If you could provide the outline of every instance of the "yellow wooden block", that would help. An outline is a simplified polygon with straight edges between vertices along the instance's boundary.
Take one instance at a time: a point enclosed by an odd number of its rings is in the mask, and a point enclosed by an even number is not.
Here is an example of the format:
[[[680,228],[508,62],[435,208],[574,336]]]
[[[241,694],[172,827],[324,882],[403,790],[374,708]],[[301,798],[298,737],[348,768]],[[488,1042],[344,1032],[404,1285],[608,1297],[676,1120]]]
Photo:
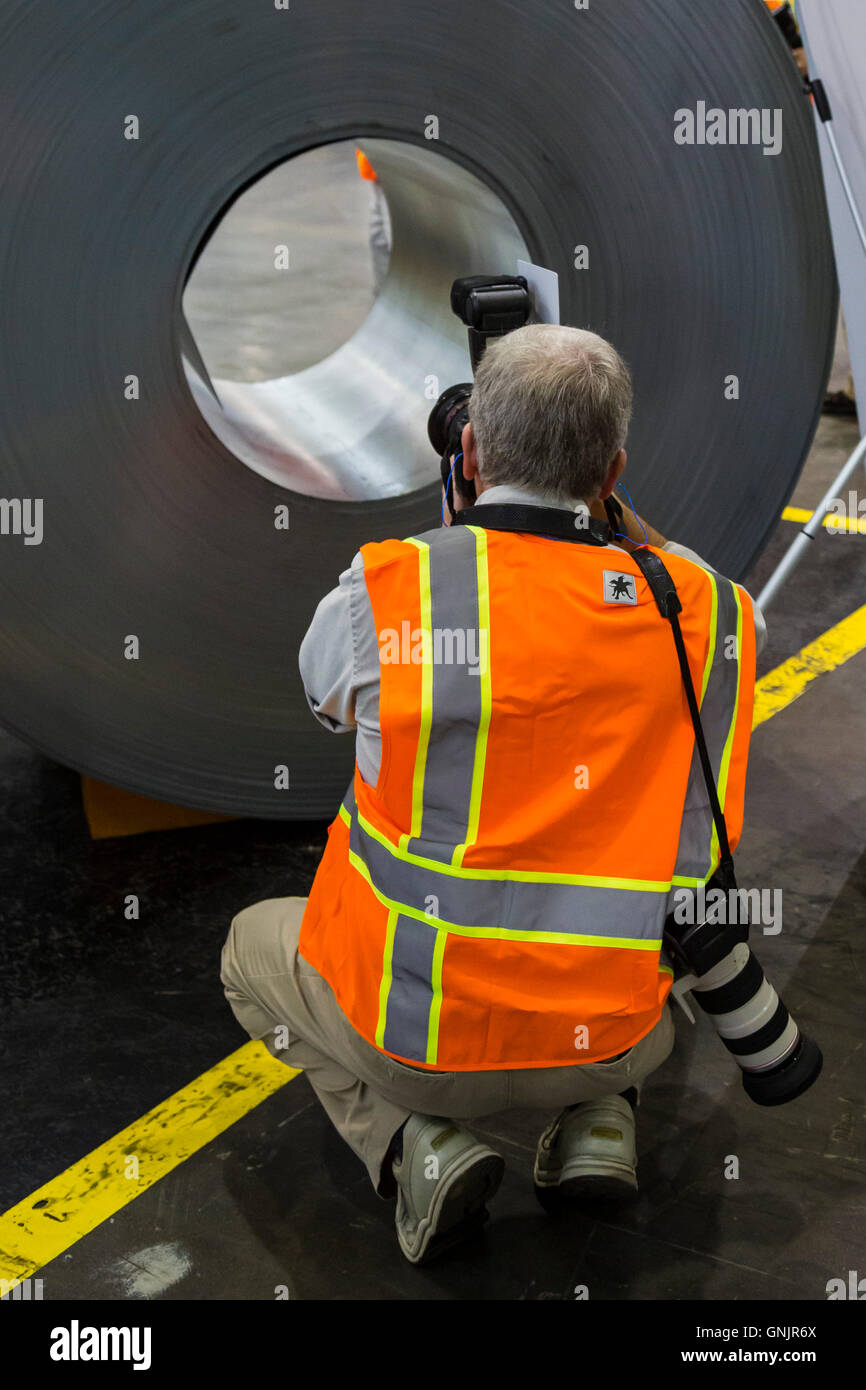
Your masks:
[[[92,838],[97,839],[125,836],[153,831],[195,826],[235,820],[239,817],[179,806],[146,797],[109,785],[87,776],[81,776],[83,806]]]

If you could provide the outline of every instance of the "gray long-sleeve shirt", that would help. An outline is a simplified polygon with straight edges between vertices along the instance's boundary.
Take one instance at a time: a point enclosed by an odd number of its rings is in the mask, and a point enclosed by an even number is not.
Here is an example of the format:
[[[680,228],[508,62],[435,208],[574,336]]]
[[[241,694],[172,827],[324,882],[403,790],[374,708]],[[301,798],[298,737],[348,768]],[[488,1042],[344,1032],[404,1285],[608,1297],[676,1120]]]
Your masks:
[[[356,757],[361,776],[372,786],[377,781],[381,756],[381,740],[378,711],[380,670],[379,648],[373,615],[363,574],[363,557],[357,553],[350,567],[340,575],[338,585],[321,600],[299,650],[299,667],[308,703],[314,715],[326,728],[339,733],[356,731]],[[564,508],[568,504],[541,493],[508,485],[497,485],[484,490],[475,505],[513,503]],[[670,541],[663,548],[707,569],[711,568],[694,551]],[[754,607],[758,652],[766,642],[766,626],[758,605]]]

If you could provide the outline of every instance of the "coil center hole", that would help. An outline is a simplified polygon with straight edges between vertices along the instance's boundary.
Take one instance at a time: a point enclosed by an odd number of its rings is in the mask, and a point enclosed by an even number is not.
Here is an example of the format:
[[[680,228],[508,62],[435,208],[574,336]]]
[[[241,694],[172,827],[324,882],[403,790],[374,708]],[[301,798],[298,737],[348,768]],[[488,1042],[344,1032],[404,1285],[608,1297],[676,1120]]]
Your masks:
[[[429,147],[362,137],[318,147],[271,169],[233,201],[200,250],[182,297],[191,339],[179,338],[178,349],[195,402],[214,434],[245,465],[294,492],[322,498],[361,501],[411,493],[437,480],[439,467],[426,439],[426,417],[441,388],[471,376],[464,329],[449,309],[450,284],[457,275],[516,271],[516,259],[530,255],[514,220],[499,197],[473,174]],[[378,180],[361,177],[356,149],[361,148]]]

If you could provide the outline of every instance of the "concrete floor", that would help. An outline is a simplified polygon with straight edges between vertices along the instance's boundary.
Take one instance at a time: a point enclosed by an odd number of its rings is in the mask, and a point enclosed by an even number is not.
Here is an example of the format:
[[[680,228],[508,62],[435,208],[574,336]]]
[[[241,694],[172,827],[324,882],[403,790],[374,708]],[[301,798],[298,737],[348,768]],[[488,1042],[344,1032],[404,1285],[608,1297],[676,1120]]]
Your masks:
[[[474,1128],[504,1153],[509,1165],[484,1235],[426,1269],[412,1269],[396,1249],[392,1208],[374,1195],[360,1164],[332,1130],[302,1075],[42,1270],[45,1299],[270,1300],[281,1283],[295,1300],[572,1300],[577,1284],[587,1285],[593,1300],[824,1300],[827,1280],[862,1266],[863,1132],[862,933],[866,919],[863,652],[756,731],[739,868],[740,883],[783,888],[784,930],[751,943],[794,1015],[825,1051],[824,1076],[808,1094],[790,1106],[762,1111],[744,1096],[736,1067],[702,1017],[694,1029],[678,1014],[676,1052],[645,1089],[638,1122],[640,1198],[618,1215],[577,1213],[555,1224],[537,1206],[531,1187],[531,1159],[544,1116],[516,1112],[491,1117]],[[308,892],[324,842],[325,825],[244,821],[93,843],[83,816],[78,777],[0,732],[0,861],[3,871],[0,1063],[7,1102],[0,1116],[0,1212],[13,1204],[231,1052],[245,1040],[221,994],[218,956],[232,915],[251,901]],[[866,537],[822,535],[769,614],[770,640],[758,673],[768,671],[863,604]],[[825,418],[793,503],[808,506],[820,496],[858,437],[855,422]],[[747,585],[756,594],[796,531],[782,521]],[[270,370],[256,331],[241,343],[247,371]],[[132,891],[141,897],[141,920],[125,921],[122,901]],[[740,1158],[740,1180],[724,1179],[725,1160],[732,1153]],[[368,289],[354,271],[359,304]]]

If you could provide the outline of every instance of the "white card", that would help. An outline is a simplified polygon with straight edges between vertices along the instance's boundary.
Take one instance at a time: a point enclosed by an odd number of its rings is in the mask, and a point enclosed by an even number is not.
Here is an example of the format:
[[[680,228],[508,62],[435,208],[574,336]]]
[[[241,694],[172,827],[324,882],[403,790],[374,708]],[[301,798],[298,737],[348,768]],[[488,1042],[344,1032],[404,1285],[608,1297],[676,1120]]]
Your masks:
[[[532,297],[537,318],[541,323],[560,324],[560,314],[558,274],[551,270],[523,260],[517,260],[517,274],[525,277]]]

